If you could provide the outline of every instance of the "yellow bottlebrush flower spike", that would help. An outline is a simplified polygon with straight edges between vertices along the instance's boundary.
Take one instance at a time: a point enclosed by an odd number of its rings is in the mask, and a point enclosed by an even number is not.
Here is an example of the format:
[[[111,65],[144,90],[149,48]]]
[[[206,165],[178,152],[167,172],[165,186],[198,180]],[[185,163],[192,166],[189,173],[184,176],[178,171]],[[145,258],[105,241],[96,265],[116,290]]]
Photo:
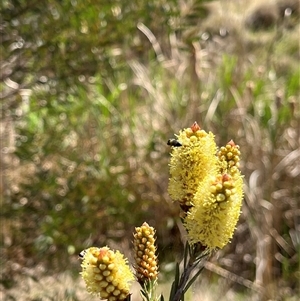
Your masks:
[[[185,220],[185,224],[188,232],[189,239],[192,243],[201,242],[201,244],[211,249],[218,248],[222,248],[229,242],[233,235],[241,210],[243,195],[243,180],[239,168],[240,152],[239,147],[231,140],[225,147],[221,147],[217,155],[219,163],[219,168],[218,175],[211,174],[207,180],[200,183],[197,192],[194,197],[194,206],[190,211]]]
[[[240,214],[243,195],[242,187],[243,183],[242,176],[239,169],[239,160],[240,154],[239,147],[232,141],[229,142],[217,152],[217,147],[214,140],[214,135],[201,130],[196,121],[192,127],[181,131],[177,137],[180,145],[175,145],[175,143],[169,143],[172,147],[170,166],[170,177],[168,190],[172,199],[178,201],[185,212],[184,220],[184,224],[188,233],[188,239],[191,244],[199,243],[203,246],[209,249],[222,248],[229,242],[233,235]]]
[[[232,237],[238,220],[240,215],[243,193],[242,187],[243,181],[241,176],[235,180],[228,174],[224,174],[216,177],[213,176],[200,184],[194,198],[194,205],[190,210],[187,215],[184,222],[188,233],[188,238],[191,243],[195,243],[199,242],[210,249],[222,248],[229,242]]]
[[[155,281],[158,276],[158,266],[156,253],[155,238],[155,231],[153,227],[150,227],[146,222],[140,227],[136,227],[135,229],[133,245],[134,243],[134,254],[135,264],[134,268],[136,272],[136,277],[140,284],[144,284],[147,281]]]
[[[203,130],[201,130],[196,121],[192,126],[181,131],[176,136],[181,145],[178,147],[172,147],[171,158],[169,166],[170,166],[170,176],[168,190],[170,197],[175,201],[179,202],[184,211],[187,211],[193,204],[193,198],[198,188],[200,182],[206,178],[208,174],[215,173],[218,168],[218,161],[216,155],[217,147],[214,139],[214,135],[210,132],[208,133]]]
[[[134,280],[134,276],[130,269],[124,256],[118,251],[113,251],[106,247],[99,248],[91,247],[82,253],[83,260],[81,265],[82,267],[82,277],[86,284],[87,291],[109,301],[118,301],[125,300],[129,294],[129,283]]]

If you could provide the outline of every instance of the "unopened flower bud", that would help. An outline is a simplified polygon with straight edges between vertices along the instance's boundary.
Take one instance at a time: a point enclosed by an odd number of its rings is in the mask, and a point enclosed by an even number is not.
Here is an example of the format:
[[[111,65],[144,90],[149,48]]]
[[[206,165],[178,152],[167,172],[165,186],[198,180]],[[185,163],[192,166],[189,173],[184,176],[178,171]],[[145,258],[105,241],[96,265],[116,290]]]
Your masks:
[[[98,296],[103,299],[107,299],[109,301],[118,301],[125,300],[129,294],[129,283],[135,278],[128,265],[127,261],[119,251],[113,251],[106,247],[98,248],[92,247],[81,253],[83,258],[82,265],[82,277],[85,282],[87,290],[90,293]]]
[[[158,274],[158,266],[156,253],[155,238],[155,231],[153,227],[150,227],[146,222],[140,227],[136,227],[135,229],[133,245],[134,243],[134,249],[135,255],[134,253],[135,263],[134,268],[136,272],[136,277],[138,281],[142,284],[146,281],[153,281],[157,280]]]

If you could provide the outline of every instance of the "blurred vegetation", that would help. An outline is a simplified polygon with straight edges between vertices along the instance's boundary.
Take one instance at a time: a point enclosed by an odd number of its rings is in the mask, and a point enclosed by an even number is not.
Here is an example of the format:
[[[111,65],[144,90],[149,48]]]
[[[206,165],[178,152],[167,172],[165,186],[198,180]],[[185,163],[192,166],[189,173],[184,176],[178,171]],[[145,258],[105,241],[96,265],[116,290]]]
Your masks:
[[[65,270],[78,271],[77,253],[90,245],[120,247],[129,255],[133,228],[146,221],[157,229],[160,264],[163,272],[168,270],[168,262],[180,258],[182,248],[178,208],[167,196],[169,150],[166,141],[182,128],[190,126],[195,120],[205,129],[214,132],[221,146],[232,139],[241,146],[245,179],[245,199],[242,216],[232,243],[211,260],[215,265],[265,288],[259,299],[285,300],[299,293],[300,217],[300,134],[299,1],[288,0],[265,2],[263,8],[254,1],[232,1],[214,2],[197,0],[185,1],[110,1],[4,0],[1,5],[1,133],[1,283],[3,289],[15,289],[20,275],[35,276],[44,271],[48,276]],[[241,283],[221,273],[228,281],[221,287],[225,292],[231,289],[251,295]],[[217,269],[206,275],[214,281]]]

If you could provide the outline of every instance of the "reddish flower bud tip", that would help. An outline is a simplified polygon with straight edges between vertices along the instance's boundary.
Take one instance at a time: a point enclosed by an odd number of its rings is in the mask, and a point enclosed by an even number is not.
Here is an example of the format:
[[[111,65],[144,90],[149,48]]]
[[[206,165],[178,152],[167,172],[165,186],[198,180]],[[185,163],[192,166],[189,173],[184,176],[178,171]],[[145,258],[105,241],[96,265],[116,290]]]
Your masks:
[[[232,146],[233,147],[237,146],[236,145],[233,140],[231,140],[226,144]]]
[[[225,173],[225,174],[222,175],[222,182],[225,182],[230,180],[231,179],[230,175],[229,175]]]
[[[198,125],[196,121],[195,121],[191,127],[192,131],[195,132],[201,129],[199,125]]]
[[[108,251],[108,249],[106,248],[101,248],[99,251],[98,259],[102,260],[105,255],[107,255]]]

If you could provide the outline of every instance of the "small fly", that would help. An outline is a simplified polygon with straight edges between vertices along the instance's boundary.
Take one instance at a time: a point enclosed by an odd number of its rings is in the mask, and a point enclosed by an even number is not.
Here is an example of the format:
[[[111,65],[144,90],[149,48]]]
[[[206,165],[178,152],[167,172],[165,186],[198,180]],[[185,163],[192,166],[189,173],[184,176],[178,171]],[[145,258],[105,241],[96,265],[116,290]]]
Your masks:
[[[167,143],[167,145],[175,147],[179,147],[183,145],[177,140],[175,139],[169,139]]]
[[[79,256],[79,259],[83,259],[87,252],[88,251],[84,250],[80,252],[78,256]]]

